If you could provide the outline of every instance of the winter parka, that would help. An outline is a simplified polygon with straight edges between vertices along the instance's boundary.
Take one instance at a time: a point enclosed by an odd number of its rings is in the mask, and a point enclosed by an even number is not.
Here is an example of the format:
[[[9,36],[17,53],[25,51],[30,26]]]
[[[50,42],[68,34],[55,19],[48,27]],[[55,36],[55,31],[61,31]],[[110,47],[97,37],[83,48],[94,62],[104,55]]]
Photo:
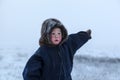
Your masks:
[[[63,29],[65,29],[63,25],[61,29],[62,30],[64,34],[65,34],[61,44],[56,46],[51,46],[50,42],[48,42],[48,44],[43,42],[43,43],[33,55],[31,56],[26,65],[23,72],[23,76],[24,80],[72,80],[71,75],[71,73],[73,65],[73,61],[74,55],[79,48],[83,45],[91,38],[89,34],[83,31],[67,36],[67,32],[65,31],[68,31]],[[44,36],[45,37],[45,33],[47,33],[46,31],[51,32],[52,28],[56,26],[55,25],[48,28],[50,28],[51,29],[46,28],[46,30],[44,34],[44,31],[43,30]],[[49,22],[46,26],[48,26],[49,23],[49,26],[50,26],[50,24]],[[60,21],[59,23],[61,24]]]

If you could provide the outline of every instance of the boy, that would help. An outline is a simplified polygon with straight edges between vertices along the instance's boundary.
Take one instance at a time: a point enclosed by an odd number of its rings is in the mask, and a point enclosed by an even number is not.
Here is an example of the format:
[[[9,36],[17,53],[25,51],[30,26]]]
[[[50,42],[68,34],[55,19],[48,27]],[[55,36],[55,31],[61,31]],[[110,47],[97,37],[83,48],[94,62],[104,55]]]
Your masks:
[[[63,24],[58,20],[56,19],[51,18],[46,20],[45,20],[42,25],[41,32],[41,37],[39,41],[40,46],[36,52],[31,57],[28,61],[23,72],[23,76],[24,80],[72,80],[71,77],[71,73],[73,65],[73,58],[76,51],[90,39],[91,39],[91,30],[83,31],[79,32],[75,34],[68,35],[67,31]]]

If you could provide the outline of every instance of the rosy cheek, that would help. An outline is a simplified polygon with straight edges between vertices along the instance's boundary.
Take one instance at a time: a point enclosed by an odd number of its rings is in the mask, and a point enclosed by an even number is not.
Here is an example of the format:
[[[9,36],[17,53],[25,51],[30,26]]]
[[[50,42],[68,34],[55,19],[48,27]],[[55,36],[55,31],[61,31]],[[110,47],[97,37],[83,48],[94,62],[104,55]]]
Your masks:
[[[53,41],[53,37],[51,35],[50,40]]]

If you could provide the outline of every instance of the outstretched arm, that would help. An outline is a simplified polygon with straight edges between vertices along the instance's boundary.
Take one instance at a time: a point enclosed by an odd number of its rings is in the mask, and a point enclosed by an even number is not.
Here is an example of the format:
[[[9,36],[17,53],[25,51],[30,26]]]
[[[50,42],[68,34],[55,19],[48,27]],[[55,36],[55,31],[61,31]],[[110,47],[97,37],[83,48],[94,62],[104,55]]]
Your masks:
[[[89,29],[85,31],[81,31],[75,34],[73,34],[69,35],[67,43],[71,53],[72,53],[73,56],[77,50],[81,47],[90,39],[91,39],[91,30]]]

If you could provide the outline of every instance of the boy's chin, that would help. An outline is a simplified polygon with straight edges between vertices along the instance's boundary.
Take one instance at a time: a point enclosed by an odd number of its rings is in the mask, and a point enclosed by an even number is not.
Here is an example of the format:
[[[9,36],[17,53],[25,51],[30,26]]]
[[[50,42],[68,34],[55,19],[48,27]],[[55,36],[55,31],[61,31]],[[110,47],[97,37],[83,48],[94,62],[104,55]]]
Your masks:
[[[61,42],[57,43],[53,43],[53,45],[59,45],[60,43]]]

